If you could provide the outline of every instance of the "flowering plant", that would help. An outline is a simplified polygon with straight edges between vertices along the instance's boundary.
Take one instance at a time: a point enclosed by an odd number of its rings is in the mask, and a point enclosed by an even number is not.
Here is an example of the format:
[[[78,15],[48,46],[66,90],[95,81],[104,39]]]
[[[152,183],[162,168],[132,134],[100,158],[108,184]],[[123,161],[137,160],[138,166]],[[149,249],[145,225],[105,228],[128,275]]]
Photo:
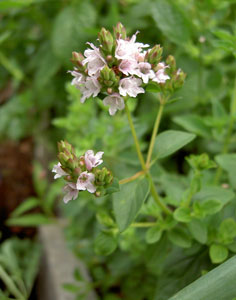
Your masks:
[[[55,178],[63,176],[66,181],[64,202],[77,198],[79,191],[86,191],[96,196],[91,202],[87,201],[87,213],[94,212],[94,229],[93,244],[97,255],[102,256],[109,255],[114,252],[114,257],[122,253],[129,254],[131,260],[138,257],[137,264],[142,262],[151,278],[156,278],[164,267],[166,256],[181,257],[190,261],[187,267],[191,265],[191,251],[195,251],[201,256],[204,251],[204,264],[200,264],[202,268],[210,268],[211,264],[221,263],[235,252],[236,223],[233,217],[229,214],[225,217],[218,216],[235,197],[233,190],[227,185],[217,186],[223,169],[216,163],[224,165],[222,156],[216,159],[217,163],[206,154],[192,154],[185,158],[189,169],[186,176],[175,176],[167,172],[160,162],[192,142],[196,138],[196,134],[178,130],[166,130],[158,134],[164,108],[174,100],[171,95],[182,86],[186,75],[182,70],[177,68],[174,56],[168,56],[165,61],[161,59],[162,49],[159,44],[148,50],[149,45],[136,42],[137,33],[130,38],[127,37],[125,28],[119,23],[114,29],[113,35],[104,28],[99,34],[99,47],[89,43],[91,49],[85,50],[84,54],[73,52],[72,60],[75,65],[75,69],[69,72],[73,75],[72,85],[80,90],[82,104],[86,99],[96,97],[102,99],[105,106],[109,106],[109,114],[113,116],[119,110],[125,110],[132,135],[140,167],[135,162],[136,172],[127,178],[121,178],[118,182],[105,167],[101,171],[98,167],[102,162],[103,151],[96,154],[90,149],[84,155],[77,157],[72,146],[66,142],[59,143],[59,164],[54,166]],[[136,127],[133,121],[129,106],[131,99],[147,92],[157,93],[158,105],[156,118],[153,126],[149,145],[146,149],[139,141]],[[158,253],[153,266],[146,257],[147,253],[154,256]],[[219,233],[215,229],[215,216],[218,217]],[[84,203],[85,196],[81,197],[78,201],[78,206]],[[197,126],[190,117],[192,127]],[[85,239],[90,232],[84,230]],[[109,155],[103,159],[108,159]]]

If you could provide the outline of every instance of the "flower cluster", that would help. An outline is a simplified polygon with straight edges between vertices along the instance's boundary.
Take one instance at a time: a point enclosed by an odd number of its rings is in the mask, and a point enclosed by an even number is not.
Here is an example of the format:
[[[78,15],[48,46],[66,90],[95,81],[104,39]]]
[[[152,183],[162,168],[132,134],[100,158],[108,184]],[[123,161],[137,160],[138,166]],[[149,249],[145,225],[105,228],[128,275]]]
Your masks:
[[[116,111],[124,109],[124,96],[137,97],[138,94],[145,93],[145,89],[150,83],[161,90],[165,89],[172,90],[181,86],[184,79],[185,75],[180,69],[176,69],[175,63],[172,56],[166,59],[171,63],[171,66],[161,61],[162,49],[158,44],[151,49],[147,49],[150,45],[136,42],[137,33],[130,38],[126,37],[126,30],[122,24],[118,23],[114,30],[113,35],[103,27],[99,34],[98,39],[101,44],[97,47],[89,42],[90,49],[85,50],[84,54],[73,52],[72,57],[72,61],[76,66],[73,71],[69,71],[74,78],[71,82],[82,92],[81,102],[83,103],[87,98],[105,95],[103,101],[104,105],[109,106],[109,111],[110,115],[114,115]]]
[[[66,185],[64,187],[64,192],[66,193],[63,199],[65,203],[73,199],[77,199],[79,191],[83,191],[87,190],[88,192],[93,193],[97,196],[100,196],[108,186],[112,183],[113,177],[110,171],[105,168],[100,169],[96,168],[103,163],[102,157],[104,152],[97,152],[95,155],[93,150],[87,150],[84,156],[77,157],[73,148],[69,143],[65,141],[61,141],[58,145],[59,152],[58,156],[59,162],[58,164],[54,166],[52,172],[56,173],[55,174],[54,179],[62,177],[67,181]]]

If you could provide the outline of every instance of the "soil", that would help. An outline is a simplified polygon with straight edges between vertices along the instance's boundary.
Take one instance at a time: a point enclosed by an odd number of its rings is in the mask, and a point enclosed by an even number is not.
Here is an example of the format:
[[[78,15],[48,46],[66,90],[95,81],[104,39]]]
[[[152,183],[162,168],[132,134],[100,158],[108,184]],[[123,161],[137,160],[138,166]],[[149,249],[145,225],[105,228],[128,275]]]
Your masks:
[[[2,240],[3,240],[13,235],[17,235],[19,237],[30,237],[34,236],[36,232],[34,228],[8,227],[4,224],[11,212],[22,202],[28,197],[35,195],[32,179],[32,177],[33,144],[32,138],[28,138],[18,142],[8,141],[1,143],[0,150],[0,232],[2,232]]]

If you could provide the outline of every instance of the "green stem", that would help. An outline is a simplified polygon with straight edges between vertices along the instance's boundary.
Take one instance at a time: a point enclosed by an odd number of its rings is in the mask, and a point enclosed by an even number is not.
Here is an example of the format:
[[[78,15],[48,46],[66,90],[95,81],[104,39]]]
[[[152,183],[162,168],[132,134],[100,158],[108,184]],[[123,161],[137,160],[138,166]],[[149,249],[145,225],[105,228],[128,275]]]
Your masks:
[[[154,127],[153,129],[150,143],[147,156],[146,165],[149,166],[150,164],[152,154],[154,146],[155,140],[159,127],[163,111],[164,107],[164,102],[162,103],[161,101],[160,105],[155,122]]]
[[[8,289],[11,294],[19,300],[26,300],[26,299],[21,293],[16,286],[13,281],[1,266],[0,267],[0,277]]]
[[[127,103],[125,106],[125,110],[128,118],[129,126],[130,126],[133,137],[135,143],[136,149],[142,168],[148,179],[150,184],[150,190],[153,197],[158,206],[167,214],[169,215],[172,214],[171,210],[165,205],[159,197],[156,191],[154,183],[151,175],[145,163],[140,147],[139,143],[134,126],[129,109],[128,108]]]
[[[140,162],[143,170],[146,172],[147,170],[145,163],[140,147],[138,139],[136,133],[135,129],[131,116],[130,112],[126,103],[125,108],[125,109],[127,116],[130,128],[131,128],[131,130],[135,144],[136,149],[138,156]]]
[[[236,77],[235,79],[234,89],[233,93],[231,109],[230,116],[230,120],[229,125],[226,136],[224,141],[222,150],[221,154],[225,154],[228,153],[231,137],[233,131],[235,114],[236,112]],[[215,177],[215,181],[214,179],[215,184],[218,184],[219,181],[223,171],[221,167],[220,166],[217,170]]]
[[[135,223],[131,224],[131,227],[140,228],[151,227],[156,225],[158,223],[154,222],[137,222],[139,223]]]

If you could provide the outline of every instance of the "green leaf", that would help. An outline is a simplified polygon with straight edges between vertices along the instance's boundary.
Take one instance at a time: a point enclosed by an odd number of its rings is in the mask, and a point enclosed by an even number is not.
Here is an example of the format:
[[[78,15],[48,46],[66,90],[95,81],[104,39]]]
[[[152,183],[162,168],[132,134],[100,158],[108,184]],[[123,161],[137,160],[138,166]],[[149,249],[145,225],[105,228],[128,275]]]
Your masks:
[[[154,155],[155,159],[160,159],[168,156],[172,154],[180,149],[192,141],[196,136],[193,134],[187,133],[187,132],[171,130],[169,130],[163,132],[157,136],[155,143],[153,153],[153,157]]]
[[[232,200],[235,196],[234,192],[232,190],[219,187],[206,186],[201,189],[201,191],[194,195],[193,199],[194,201],[194,209],[196,205],[199,209],[206,211],[205,212],[208,214],[214,214],[217,212],[224,206]]]
[[[71,55],[72,51],[81,51],[85,47],[85,43],[89,40],[89,31],[95,24],[96,16],[96,12],[93,6],[87,1],[82,1],[73,6],[66,6],[58,15],[55,19],[53,27],[52,36],[52,47],[55,54],[60,59],[64,62],[69,62]]]
[[[190,40],[191,32],[190,33],[191,24],[188,20],[184,13],[181,9],[181,6],[177,5],[174,1],[168,0],[158,0],[153,3],[151,9],[152,16],[155,22],[157,27],[162,31],[167,38],[173,42],[182,46]]]
[[[206,125],[201,117],[197,115],[184,115],[180,116],[177,116],[173,118],[173,121],[184,128],[185,129],[198,135],[203,137],[210,138],[211,136],[211,130]]]
[[[212,215],[218,212],[222,209],[223,205],[219,200],[206,200],[206,201],[199,203],[200,209],[202,210],[203,214],[208,215]]]
[[[157,226],[154,226],[148,229],[146,233],[146,241],[148,244],[152,244],[157,242],[159,241],[161,237],[163,232],[159,225],[155,225]]]
[[[187,248],[191,247],[191,239],[187,233],[184,229],[179,227],[180,228],[175,228],[172,230],[168,232],[168,239],[174,244],[182,248]]]
[[[190,222],[192,218],[191,215],[191,210],[188,208],[182,207],[180,207],[176,209],[174,213],[174,217],[177,221],[181,222],[186,223]]]
[[[194,219],[189,223],[187,225],[189,230],[194,238],[200,243],[205,244],[207,241],[207,228],[205,224],[201,221],[196,219]]]
[[[236,153],[233,153],[229,154],[225,154],[217,155],[215,158],[217,163],[225,170],[229,172],[235,172],[236,168]]]
[[[115,178],[115,176],[112,183],[106,190],[106,194],[111,194],[117,192],[119,192],[120,191],[120,187],[118,178]]]
[[[149,191],[149,184],[145,177],[130,183],[125,184],[121,185],[121,189],[120,192],[114,194],[113,199],[113,205],[116,221],[120,230],[123,231],[133,222],[137,215],[141,207],[148,195]]]
[[[37,226],[47,224],[49,224],[53,222],[53,220],[49,218],[44,215],[39,213],[35,213],[35,214],[26,215],[18,217],[10,218],[6,221],[7,225],[12,226],[27,226],[25,227]]]
[[[11,213],[11,217],[17,217],[21,215],[27,211],[32,209],[40,205],[40,200],[34,197],[29,197],[31,198],[28,198],[23,202]]]
[[[5,10],[15,8],[23,8],[23,7],[31,5],[34,1],[35,0],[1,0],[0,3],[0,10]]]
[[[220,165],[220,167],[228,173],[230,181],[233,187],[236,188],[236,154],[234,153],[230,153],[232,154],[225,154],[217,155],[215,158],[216,162]]]
[[[234,298],[236,294],[236,286],[235,282],[236,274],[236,255],[221,265],[209,272],[180,291],[175,295],[168,300],[172,300],[214,300],[218,299],[223,300],[230,300]]]
[[[108,255],[115,251],[115,250],[117,247],[117,238],[116,238],[110,233],[102,232],[101,231],[95,240],[95,252],[99,255]]]
[[[220,225],[219,231],[218,236],[219,234],[219,241],[224,244],[227,245],[233,243],[234,239],[236,236],[236,223],[234,219],[232,218],[227,218],[229,219],[225,219]]]
[[[216,244],[214,244],[210,246],[209,252],[212,263],[218,264],[216,263],[221,263],[225,260],[227,259],[228,255],[228,250],[225,246]]]

